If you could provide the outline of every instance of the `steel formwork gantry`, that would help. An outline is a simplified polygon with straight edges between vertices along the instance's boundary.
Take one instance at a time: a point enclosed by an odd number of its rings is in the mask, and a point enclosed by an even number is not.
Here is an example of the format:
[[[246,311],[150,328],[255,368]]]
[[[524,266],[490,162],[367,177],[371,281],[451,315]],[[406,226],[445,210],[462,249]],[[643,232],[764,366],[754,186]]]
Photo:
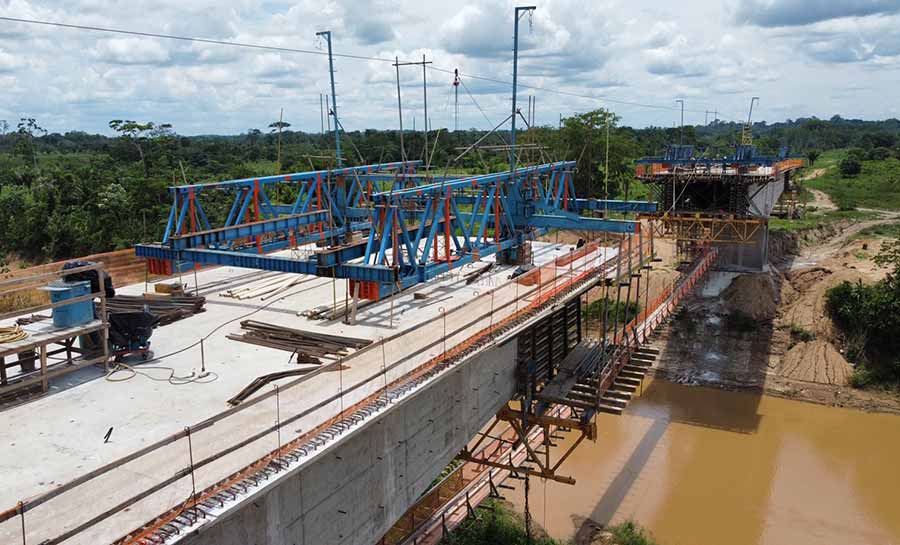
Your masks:
[[[573,162],[558,162],[485,175],[434,178],[413,176],[416,163],[390,163],[270,177],[173,187],[174,202],[162,244],[136,246],[137,255],[150,258],[157,264],[175,261],[223,265],[350,279],[350,291],[364,298],[375,299],[425,281],[461,265],[498,252],[516,253],[524,243],[551,228],[632,233],[639,231],[639,222],[581,216],[582,211],[596,211],[650,213],[656,210],[655,203],[577,199],[572,181]],[[199,201],[198,193],[214,189],[236,192],[224,226],[213,229]],[[266,255],[262,252],[319,240],[324,248],[306,259]],[[281,182],[299,186],[292,205],[273,204],[266,187]],[[346,235],[352,232],[368,233],[364,241],[348,241]],[[246,221],[252,209],[252,221]]]

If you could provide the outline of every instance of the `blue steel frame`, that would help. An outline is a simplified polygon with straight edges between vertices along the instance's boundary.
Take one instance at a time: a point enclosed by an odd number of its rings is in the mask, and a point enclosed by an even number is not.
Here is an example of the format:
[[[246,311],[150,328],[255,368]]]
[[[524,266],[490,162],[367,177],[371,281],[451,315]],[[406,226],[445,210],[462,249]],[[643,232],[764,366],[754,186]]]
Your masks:
[[[404,178],[411,164],[391,163],[363,167],[197,185],[174,188],[176,195],[170,220],[180,211],[161,245],[138,245],[137,255],[150,258],[241,267],[343,278],[367,284],[365,292],[370,299],[429,280],[454,268],[498,252],[510,251],[552,228],[629,233],[638,232],[640,223],[633,221],[581,216],[582,211],[633,212],[656,212],[656,203],[633,201],[606,201],[576,198],[573,181],[574,162],[558,162],[485,175],[439,178]],[[365,242],[333,246],[303,260],[249,253],[232,247],[234,240],[322,224],[331,212],[339,231],[369,231]],[[238,190],[225,227],[204,231],[180,235],[188,208],[187,204],[178,205],[178,195],[192,195],[196,208],[196,192],[213,188]],[[293,206],[273,205],[263,190],[266,185],[283,182],[301,183],[301,190]],[[310,210],[312,195],[324,175],[354,175],[349,185],[334,184],[322,209]],[[248,211],[252,190],[256,192],[264,218],[252,223],[234,223]],[[332,244],[331,232],[306,235],[306,239],[326,238]],[[401,174],[387,175],[384,171],[399,170]],[[301,243],[303,236],[291,242]]]
[[[277,218],[282,215],[299,215],[318,209],[330,210],[331,216],[323,221],[333,222],[334,232],[326,232],[326,236],[349,231],[361,226],[354,225],[353,218],[361,216],[354,214],[351,205],[367,199],[373,187],[364,187],[361,176],[365,175],[366,180],[376,188],[386,182],[399,187],[405,186],[405,175],[414,173],[420,161],[409,161],[377,164],[290,174],[170,187],[172,202],[162,242],[167,245],[173,237],[191,232],[213,230],[200,198],[201,193],[216,190],[234,192],[234,198],[223,227],[236,229],[240,226],[248,223]],[[278,184],[290,184],[297,187],[297,197],[292,205],[273,205],[267,189]],[[298,244],[311,241],[318,237],[304,237],[310,240],[297,240]],[[269,251],[275,247],[265,247]],[[252,210],[254,218],[249,217]]]

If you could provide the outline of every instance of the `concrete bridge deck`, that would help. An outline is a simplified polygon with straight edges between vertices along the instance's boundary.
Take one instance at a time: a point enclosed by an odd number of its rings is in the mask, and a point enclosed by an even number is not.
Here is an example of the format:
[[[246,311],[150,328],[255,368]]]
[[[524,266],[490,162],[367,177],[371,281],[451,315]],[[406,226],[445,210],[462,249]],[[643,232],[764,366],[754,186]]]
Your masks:
[[[420,301],[408,293],[361,310],[358,325],[316,324],[296,316],[297,310],[330,303],[334,294],[344,290],[339,281],[312,279],[298,286],[295,293],[265,306],[218,299],[213,293],[261,274],[224,268],[199,272],[199,286],[210,296],[206,312],[159,330],[153,340],[156,355],[177,352],[205,335],[206,368],[219,376],[210,384],[203,380],[175,386],[166,379],[170,372],[182,377],[199,368],[199,347],[193,347],[146,366],[163,367],[115,384],[87,372],[54,387],[58,390],[33,402],[5,409],[8,424],[0,434],[4,445],[1,470],[16,477],[0,494],[0,499],[11,507],[24,497],[23,513],[0,523],[2,541],[21,542],[21,522],[25,522],[25,543],[99,543],[113,541],[226,479],[280,449],[285,449],[323,424],[438,356],[457,347],[561,287],[586,280],[585,275],[614,260],[615,249],[591,249],[582,256],[553,262],[572,248],[535,243],[535,263],[542,266],[540,283],[509,282],[510,267],[496,267],[476,284],[467,287],[457,276],[426,284],[418,290],[430,296]],[[257,375],[288,367],[287,353],[223,340],[225,335],[238,329],[238,318],[254,312],[253,318],[305,329],[319,329],[377,341],[340,364],[334,364],[274,391],[263,392],[240,407],[222,413],[225,400]],[[473,404],[491,415],[495,399],[509,399],[504,391],[482,392]],[[413,497],[427,471],[409,482],[408,493]],[[360,542],[362,534],[349,532],[337,542]],[[427,459],[427,465],[441,471],[441,455]],[[365,536],[392,521],[388,512],[383,523],[370,527]],[[478,431],[470,423],[459,426],[462,434]],[[122,290],[126,293],[141,293],[143,284]],[[102,440],[109,427],[114,428],[110,443]],[[449,399],[442,396],[429,399],[434,403]],[[307,456],[311,461],[322,449]]]

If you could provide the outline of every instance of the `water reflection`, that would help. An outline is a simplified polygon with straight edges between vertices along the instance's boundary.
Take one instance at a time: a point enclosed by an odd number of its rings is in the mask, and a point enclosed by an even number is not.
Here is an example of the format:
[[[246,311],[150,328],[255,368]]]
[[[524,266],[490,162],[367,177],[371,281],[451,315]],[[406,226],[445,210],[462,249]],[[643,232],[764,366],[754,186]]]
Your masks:
[[[864,545],[900,544],[900,465],[896,456],[900,449],[900,416],[870,414],[756,395],[682,386],[662,381],[651,381],[622,417],[602,415],[598,423],[599,437],[596,443],[585,442],[564,464],[562,471],[578,479],[576,486],[540,482],[532,485],[531,512],[556,537],[584,542],[592,532],[589,520],[604,524],[634,518],[646,526],[665,545],[733,544],[737,545],[854,543]],[[521,488],[506,495],[522,509]]]

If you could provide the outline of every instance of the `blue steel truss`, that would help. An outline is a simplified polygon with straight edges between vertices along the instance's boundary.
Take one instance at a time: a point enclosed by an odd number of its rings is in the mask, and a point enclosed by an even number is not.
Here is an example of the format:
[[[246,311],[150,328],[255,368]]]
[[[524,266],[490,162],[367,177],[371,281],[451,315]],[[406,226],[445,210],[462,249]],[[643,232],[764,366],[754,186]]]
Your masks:
[[[636,233],[641,225],[635,221],[585,216],[582,212],[656,212],[656,203],[636,201],[606,201],[576,198],[573,181],[574,162],[558,162],[485,175],[442,177],[414,176],[412,163],[394,163],[244,180],[176,187],[169,227],[161,244],[137,246],[137,255],[159,260],[224,265],[343,278],[362,285],[361,296],[372,299],[423,282],[457,267],[500,252],[513,254],[527,241],[553,228],[622,233]],[[196,195],[211,188],[237,192],[224,227],[212,229]],[[324,240],[324,248],[309,258],[297,259],[264,255],[263,251],[316,240]],[[299,192],[293,204],[273,204],[264,188],[275,183],[298,183]],[[363,240],[349,244],[340,236],[353,230],[368,234]],[[253,204],[254,221],[239,221],[246,218]],[[340,183],[321,184],[324,178],[345,181]],[[257,248],[245,244],[252,236]],[[283,234],[280,240],[270,239],[276,233]],[[188,228],[185,218],[196,218]]]

